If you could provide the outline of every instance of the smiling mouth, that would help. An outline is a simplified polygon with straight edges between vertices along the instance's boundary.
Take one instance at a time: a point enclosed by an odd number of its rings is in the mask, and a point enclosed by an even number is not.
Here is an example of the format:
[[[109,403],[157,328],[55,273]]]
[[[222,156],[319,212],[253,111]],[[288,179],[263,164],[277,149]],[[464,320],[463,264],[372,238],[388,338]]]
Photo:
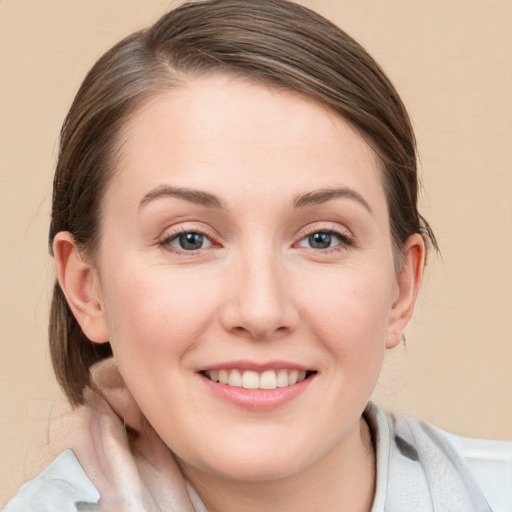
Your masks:
[[[317,373],[314,371],[297,370],[293,369],[268,370],[261,372],[257,372],[252,370],[230,369],[222,369],[218,370],[205,370],[200,373],[213,382],[233,387],[238,387],[246,389],[262,389],[269,390],[288,387],[303,381]]]

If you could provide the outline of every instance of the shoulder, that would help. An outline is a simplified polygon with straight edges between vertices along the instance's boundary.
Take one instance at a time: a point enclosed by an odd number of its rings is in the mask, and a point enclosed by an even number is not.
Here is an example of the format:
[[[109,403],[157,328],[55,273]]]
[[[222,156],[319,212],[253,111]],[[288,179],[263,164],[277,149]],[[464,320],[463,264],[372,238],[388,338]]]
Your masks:
[[[512,508],[512,442],[475,439],[449,434],[424,421],[403,416],[385,415],[376,408],[374,414],[380,418],[380,424],[386,423],[387,431],[386,456],[388,457],[387,494],[386,502],[401,505],[407,500],[406,495],[415,489],[414,493],[418,498],[423,492],[423,500],[430,501],[432,510],[437,510],[436,503],[444,510],[448,504],[447,510],[510,512]],[[393,505],[385,510],[395,510]]]
[[[18,493],[6,506],[3,512],[62,512],[95,511],[101,495],[89,479],[81,466],[72,450],[66,450],[59,455],[44,471],[21,487]]]
[[[440,434],[445,437],[463,458],[492,508],[494,512],[512,511],[512,441],[504,441],[472,438],[455,435],[439,430]]]

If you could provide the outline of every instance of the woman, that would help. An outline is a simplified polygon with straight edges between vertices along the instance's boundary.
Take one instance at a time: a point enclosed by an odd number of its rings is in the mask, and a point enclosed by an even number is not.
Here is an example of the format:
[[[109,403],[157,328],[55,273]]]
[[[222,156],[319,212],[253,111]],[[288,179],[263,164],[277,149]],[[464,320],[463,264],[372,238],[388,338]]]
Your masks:
[[[340,29],[303,7],[280,0],[215,0],[187,4],[170,12],[148,30],[128,37],[102,57],[85,78],[64,124],[55,179],[50,240],[58,275],[52,304],[50,338],[55,373],[72,404],[78,406],[75,432],[66,452],[18,495],[5,510],[38,510],[42,502],[50,510],[206,510],[210,512],[238,510],[492,510],[465,462],[441,433],[423,422],[386,416],[368,401],[380,369],[384,351],[397,345],[414,308],[428,244],[436,245],[431,230],[417,210],[418,183],[414,139],[408,116],[394,88],[371,57]]]

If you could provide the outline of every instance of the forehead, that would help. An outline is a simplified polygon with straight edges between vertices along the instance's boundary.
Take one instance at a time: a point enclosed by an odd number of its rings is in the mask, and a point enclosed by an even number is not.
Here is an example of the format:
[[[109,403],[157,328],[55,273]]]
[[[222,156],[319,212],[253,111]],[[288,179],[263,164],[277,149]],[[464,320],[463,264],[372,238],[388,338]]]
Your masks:
[[[328,108],[311,99],[290,91],[266,86],[245,80],[222,75],[190,80],[170,90],[157,94],[144,103],[125,124],[121,132],[120,147],[116,161],[114,182],[128,184],[140,194],[149,187],[169,182],[175,184],[229,194],[234,188],[239,193],[254,193],[264,188],[276,195],[293,195],[307,189],[337,186],[347,186],[367,189],[367,194],[383,194],[379,164],[370,146],[348,122]],[[110,193],[120,192],[118,187],[111,187]]]

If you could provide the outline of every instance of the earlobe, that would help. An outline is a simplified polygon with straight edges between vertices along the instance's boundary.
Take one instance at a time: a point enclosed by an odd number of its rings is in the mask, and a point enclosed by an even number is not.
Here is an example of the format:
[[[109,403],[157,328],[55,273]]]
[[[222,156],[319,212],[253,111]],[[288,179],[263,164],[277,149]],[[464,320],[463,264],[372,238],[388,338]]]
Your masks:
[[[58,232],[55,237],[53,243],[57,274],[57,278],[70,308],[85,334],[92,342],[99,343],[107,342],[109,338],[104,312],[99,277],[96,269],[85,261],[76,246],[73,236],[68,232]]]
[[[425,254],[425,245],[422,238],[418,233],[410,236],[404,245],[402,252],[402,266],[397,278],[397,295],[396,299],[393,303],[388,324],[388,333],[386,341],[386,348],[392,348],[398,345],[402,337],[402,334],[412,315],[416,299],[422,279]]]

